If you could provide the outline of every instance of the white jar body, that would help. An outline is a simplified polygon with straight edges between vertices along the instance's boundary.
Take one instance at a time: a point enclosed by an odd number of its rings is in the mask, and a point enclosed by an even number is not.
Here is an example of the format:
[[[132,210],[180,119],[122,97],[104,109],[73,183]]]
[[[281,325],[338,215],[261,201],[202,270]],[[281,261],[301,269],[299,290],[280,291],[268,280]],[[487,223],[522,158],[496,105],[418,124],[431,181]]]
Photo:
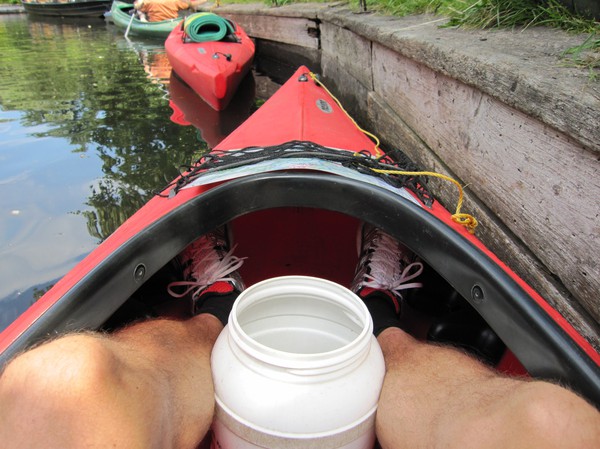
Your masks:
[[[342,286],[319,279],[291,275],[262,282],[245,291],[235,304],[227,326],[219,337],[213,350],[212,365],[217,411],[213,427],[214,437],[213,446],[224,449],[239,448],[332,448],[367,449],[373,447],[375,436],[375,413],[385,371],[381,349],[373,335],[370,316],[361,300]]]

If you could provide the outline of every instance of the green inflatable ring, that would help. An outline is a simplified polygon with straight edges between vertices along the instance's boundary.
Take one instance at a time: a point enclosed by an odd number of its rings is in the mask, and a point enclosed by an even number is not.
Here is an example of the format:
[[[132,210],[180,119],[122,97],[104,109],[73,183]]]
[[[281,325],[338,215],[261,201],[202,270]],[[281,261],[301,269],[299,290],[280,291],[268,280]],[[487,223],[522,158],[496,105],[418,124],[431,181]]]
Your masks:
[[[234,33],[234,29],[231,23],[227,20],[213,13],[197,13],[186,18],[184,22],[184,30],[185,32],[192,42],[200,42],[219,41],[229,34]]]

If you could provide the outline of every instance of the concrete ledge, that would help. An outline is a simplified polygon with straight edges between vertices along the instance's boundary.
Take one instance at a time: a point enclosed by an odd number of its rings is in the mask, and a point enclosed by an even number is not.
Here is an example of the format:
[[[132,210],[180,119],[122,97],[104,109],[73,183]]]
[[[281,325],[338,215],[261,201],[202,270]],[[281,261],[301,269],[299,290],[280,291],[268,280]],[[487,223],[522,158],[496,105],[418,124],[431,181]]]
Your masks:
[[[600,348],[599,328],[600,314],[600,270],[598,263],[600,229],[598,225],[600,189],[600,83],[591,81],[587,71],[568,66],[560,54],[569,48],[581,44],[587,36],[574,36],[552,29],[483,31],[440,28],[445,20],[431,16],[397,18],[355,13],[341,6],[303,4],[272,8],[261,5],[225,6],[217,12],[236,19],[254,38],[285,42],[320,55],[318,62],[325,80],[351,113],[390,146],[398,146],[425,169],[444,172],[469,185],[466,206],[482,223],[477,235],[568,319],[595,347]],[[456,200],[455,190],[432,180],[439,199],[452,211]]]
[[[556,29],[535,28],[524,31],[498,30],[489,31],[440,28],[446,21],[437,17],[424,15],[398,19],[373,15],[358,15],[340,7],[319,13],[320,18],[384,46],[439,73],[446,75],[478,89],[573,137],[582,144],[596,151],[600,151],[600,131],[598,127],[600,94],[600,83],[590,81],[587,71],[567,66],[567,62],[559,57],[562,52],[583,42],[586,36],[573,36]]]
[[[22,14],[27,13],[22,5],[15,5],[3,4],[1,5],[0,6],[0,13],[1,15],[8,14]]]

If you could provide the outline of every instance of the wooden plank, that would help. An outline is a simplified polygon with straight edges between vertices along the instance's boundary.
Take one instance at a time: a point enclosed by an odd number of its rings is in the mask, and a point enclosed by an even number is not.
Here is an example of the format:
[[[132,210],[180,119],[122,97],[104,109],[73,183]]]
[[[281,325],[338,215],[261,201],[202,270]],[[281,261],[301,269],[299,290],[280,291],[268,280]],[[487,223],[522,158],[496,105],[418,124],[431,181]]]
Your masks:
[[[597,200],[600,196],[600,164],[593,152],[572,141],[565,135],[473,88],[433,71],[378,44],[373,45],[373,72],[375,92],[385,99],[394,111],[450,169],[471,186],[478,196],[518,238],[522,240],[552,273],[558,277],[566,287],[596,319],[600,320],[600,308],[595,296],[600,290],[600,271],[597,263],[600,207]]]
[[[369,90],[350,74],[346,67],[340,64],[337,59],[329,57],[329,55],[323,54],[321,58],[324,81],[327,87],[333,94],[334,91],[336,96],[348,113],[355,119],[363,122],[367,120],[368,100],[368,94]]]
[[[539,293],[573,325],[596,349],[600,350],[600,337],[597,324],[587,311],[580,306],[577,300],[559,285],[535,255],[498,220],[493,212],[474,195],[470,188],[466,188],[463,210],[475,216],[480,224],[477,230],[477,235],[499,258],[505,262]],[[368,128],[376,133],[387,146],[401,150],[423,169],[448,175],[462,182],[416,134],[400,118],[379,95],[371,92],[368,99],[369,121]],[[457,200],[457,191],[453,185],[440,179],[432,178],[427,181],[438,200],[449,210],[453,210]]]
[[[344,66],[344,71],[356,79],[365,87],[372,91],[373,87],[371,68],[372,63],[371,58],[371,42],[352,32],[341,27],[324,22],[320,25],[321,33],[321,47],[323,58],[327,57],[331,60],[337,61],[338,66],[341,62]]]
[[[270,40],[293,45],[317,49],[319,48],[319,32],[317,23],[314,19],[289,17],[279,17],[263,15],[243,15],[239,14],[223,13],[223,16],[238,23],[247,33],[250,37]]]

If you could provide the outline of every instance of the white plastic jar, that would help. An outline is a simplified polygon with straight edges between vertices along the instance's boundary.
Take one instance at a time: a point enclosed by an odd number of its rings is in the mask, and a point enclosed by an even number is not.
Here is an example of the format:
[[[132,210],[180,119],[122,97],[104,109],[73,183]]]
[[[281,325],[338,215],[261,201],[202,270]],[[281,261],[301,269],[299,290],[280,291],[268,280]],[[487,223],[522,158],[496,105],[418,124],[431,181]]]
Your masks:
[[[375,439],[375,414],[385,371],[382,352],[372,332],[372,319],[362,300],[345,287],[323,279],[301,276],[287,276],[267,280],[251,286],[240,295],[234,305],[227,325],[217,340],[211,357],[216,399],[216,414],[213,426],[213,448],[229,449],[270,448],[341,448],[364,449],[373,447]]]

